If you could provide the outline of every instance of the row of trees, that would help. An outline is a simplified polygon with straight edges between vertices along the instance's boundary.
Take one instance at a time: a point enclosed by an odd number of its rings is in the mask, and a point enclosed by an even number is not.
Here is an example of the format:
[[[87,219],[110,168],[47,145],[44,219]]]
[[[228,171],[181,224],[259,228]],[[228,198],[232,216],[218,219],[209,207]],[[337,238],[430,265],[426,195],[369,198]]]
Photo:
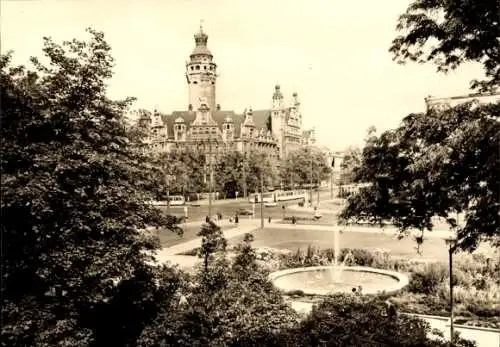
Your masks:
[[[301,187],[308,185],[312,182],[315,185],[329,177],[330,171],[325,154],[318,149],[310,148],[303,148],[291,153],[283,163],[271,158],[265,151],[255,150],[245,153],[234,151],[219,154],[213,160],[211,169],[204,154],[190,149],[161,153],[156,153],[148,156],[153,164],[151,168],[155,180],[152,189],[156,188],[159,194],[165,194],[167,188],[173,194],[187,194],[204,192],[208,191],[210,176],[213,171],[213,190],[223,192],[225,197],[235,197],[237,191],[240,197],[246,192],[251,193],[260,191],[262,177],[264,190],[280,187],[283,183],[284,188]]]

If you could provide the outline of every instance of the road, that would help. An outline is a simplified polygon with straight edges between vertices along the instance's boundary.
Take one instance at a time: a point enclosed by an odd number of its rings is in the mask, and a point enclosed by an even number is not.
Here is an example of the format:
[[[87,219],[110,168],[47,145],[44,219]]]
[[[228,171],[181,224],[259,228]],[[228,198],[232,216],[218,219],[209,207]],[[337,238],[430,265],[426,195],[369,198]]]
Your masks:
[[[252,204],[248,200],[239,199],[235,200],[216,200],[212,205],[212,214],[221,213],[224,219],[234,216],[237,210],[244,209],[252,210]],[[311,217],[313,213],[306,211],[288,211],[286,207],[292,205],[296,205],[298,201],[289,201],[291,202],[278,203],[278,206],[274,207],[264,207],[264,218],[267,220],[269,216],[273,219],[282,219],[283,215],[283,211],[282,206],[285,206],[285,215],[289,216],[293,215],[297,217]],[[187,205],[188,211],[188,221],[204,220],[208,213],[208,205],[206,201],[202,201],[200,206]],[[184,216],[184,206],[171,206],[170,211],[173,215],[180,216]],[[324,201],[330,199],[330,193],[329,189],[320,190],[320,201]],[[255,206],[255,218],[260,220],[260,205],[258,202]],[[316,203],[317,196],[315,192],[313,195],[313,202]],[[162,207],[159,209],[166,212],[166,207]],[[240,216],[240,218],[248,218],[245,216]]]

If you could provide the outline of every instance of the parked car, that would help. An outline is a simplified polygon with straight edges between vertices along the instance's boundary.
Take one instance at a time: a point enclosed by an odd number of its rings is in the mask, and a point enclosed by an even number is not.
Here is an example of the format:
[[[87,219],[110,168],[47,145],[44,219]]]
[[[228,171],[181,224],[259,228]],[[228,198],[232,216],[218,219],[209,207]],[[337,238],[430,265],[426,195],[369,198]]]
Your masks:
[[[253,214],[252,210],[246,209],[241,208],[243,209],[238,209],[236,212],[237,215],[253,215]]]

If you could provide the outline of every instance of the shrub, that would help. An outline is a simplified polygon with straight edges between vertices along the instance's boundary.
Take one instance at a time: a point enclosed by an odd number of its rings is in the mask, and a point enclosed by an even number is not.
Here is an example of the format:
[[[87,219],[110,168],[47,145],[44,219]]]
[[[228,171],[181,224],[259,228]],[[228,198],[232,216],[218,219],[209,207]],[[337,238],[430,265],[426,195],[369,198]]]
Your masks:
[[[439,285],[446,279],[448,271],[447,267],[444,264],[436,263],[424,265],[423,269],[419,269],[412,273],[409,284],[408,290],[413,293],[431,294],[432,295],[437,293]]]
[[[374,262],[374,257],[372,253],[364,249],[351,249],[343,248],[340,252],[340,256],[339,261],[342,262],[346,261],[345,265],[371,266]],[[352,256],[352,258],[345,259],[349,252]]]

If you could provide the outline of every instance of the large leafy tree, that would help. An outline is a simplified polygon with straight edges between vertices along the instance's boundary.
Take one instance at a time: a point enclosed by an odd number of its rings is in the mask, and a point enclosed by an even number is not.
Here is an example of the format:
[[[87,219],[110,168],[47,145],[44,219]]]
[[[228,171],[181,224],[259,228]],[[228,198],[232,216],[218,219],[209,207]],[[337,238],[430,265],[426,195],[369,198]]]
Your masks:
[[[152,255],[144,250],[154,250],[158,245],[157,240],[144,236],[140,229],[155,225],[177,230],[174,219],[163,215],[143,202],[152,198],[146,189],[150,180],[148,162],[139,149],[136,134],[129,132],[123,113],[131,100],[113,101],[106,97],[105,81],[112,76],[113,60],[103,34],[89,29],[90,37],[88,41],[73,40],[60,45],[48,38],[44,39],[44,50],[47,65],[32,57],[35,71],[11,66],[9,54],[1,57],[1,109],[2,115],[1,142],[2,298],[2,340],[5,345],[26,346],[62,346],[133,345],[143,326],[156,317],[159,303],[167,303],[178,283],[176,272],[147,264]]]
[[[437,65],[438,71],[445,72],[456,68],[463,63],[470,62],[476,62],[482,64],[486,77],[483,81],[474,80],[471,84],[471,88],[476,88],[481,91],[498,89],[500,84],[500,2],[496,0],[413,0],[404,14],[400,16],[397,27],[402,33],[393,40],[390,50],[394,55],[394,59],[401,63],[408,61],[424,62],[431,62]]]
[[[154,178],[154,186],[159,194],[164,196],[168,188],[170,194],[179,194],[198,193],[206,190],[206,176],[208,172],[206,165],[206,159],[204,154],[198,151],[187,148],[186,149],[167,152],[154,153],[150,154],[155,165],[152,171]]]
[[[243,193],[246,184],[247,192],[259,192],[261,183],[260,178],[262,175],[265,191],[269,187],[274,187],[277,182],[278,172],[276,162],[264,151],[256,150],[245,153],[234,151],[229,151],[218,156],[214,166],[214,177],[216,188],[224,192],[227,196],[231,197],[235,196],[236,191]]]
[[[288,155],[281,168],[281,178],[286,186],[305,186],[310,185],[311,181],[315,185],[322,181],[327,179],[331,173],[331,169],[327,158],[327,154],[314,147],[303,147],[289,154]]]
[[[498,174],[500,170],[500,121],[500,101],[495,104],[486,104],[475,106],[470,102],[444,111],[430,111],[425,114],[412,114],[406,117],[398,128],[384,132],[379,136],[372,134],[363,150],[362,164],[357,173],[356,181],[372,183],[371,185],[349,199],[347,207],[341,214],[342,219],[362,220],[378,223],[391,222],[401,229],[402,235],[412,228],[423,230],[432,230],[434,226],[434,217],[443,217],[452,229],[457,229],[458,237],[458,247],[465,250],[474,250],[482,239],[490,240],[499,245],[500,228],[499,230],[500,185]],[[457,213],[464,213],[464,220],[457,221]]]
[[[245,170],[248,170],[248,159],[243,153],[236,151],[229,151],[218,156],[214,166],[214,172],[215,188],[220,191],[222,191],[229,197],[234,197],[237,190],[242,196],[244,189]]]
[[[361,164],[361,157],[362,153],[361,148],[357,147],[349,146],[344,152],[343,158],[341,164],[341,179],[342,183],[348,184],[352,182],[355,176],[355,172]]]

